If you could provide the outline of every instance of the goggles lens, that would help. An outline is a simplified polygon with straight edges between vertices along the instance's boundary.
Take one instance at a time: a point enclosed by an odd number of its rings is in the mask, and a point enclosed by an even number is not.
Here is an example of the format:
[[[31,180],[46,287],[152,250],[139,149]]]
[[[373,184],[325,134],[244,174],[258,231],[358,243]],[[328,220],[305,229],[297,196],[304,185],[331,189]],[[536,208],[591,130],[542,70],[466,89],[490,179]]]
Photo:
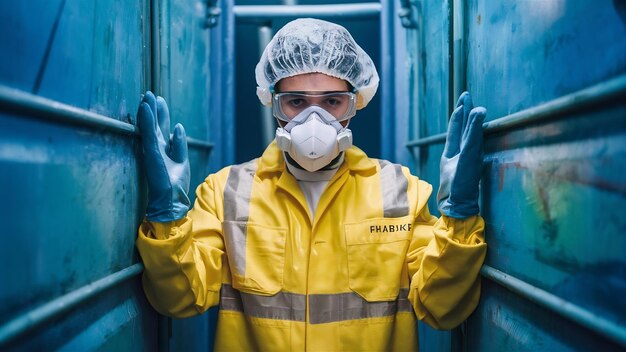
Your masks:
[[[356,94],[349,92],[333,92],[322,94],[308,94],[296,92],[284,92],[274,94],[272,103],[273,113],[276,118],[288,122],[308,107],[315,105],[320,107],[328,112],[335,117],[339,122],[350,118],[354,116],[356,112]]]

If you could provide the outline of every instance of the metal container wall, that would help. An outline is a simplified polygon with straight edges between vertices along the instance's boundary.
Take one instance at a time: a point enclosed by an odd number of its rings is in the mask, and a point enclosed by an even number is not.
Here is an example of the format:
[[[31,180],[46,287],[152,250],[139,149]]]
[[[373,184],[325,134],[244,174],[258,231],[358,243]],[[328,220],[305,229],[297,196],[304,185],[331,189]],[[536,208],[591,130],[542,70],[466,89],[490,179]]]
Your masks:
[[[446,339],[421,326],[420,344],[423,350],[513,351],[626,350],[626,262],[626,218],[623,214],[626,206],[626,16],[626,4],[622,1],[526,1],[502,2],[480,1],[424,1],[411,6],[418,28],[406,29],[407,51],[412,78],[409,84],[413,109],[409,109],[412,138],[407,144],[416,159],[415,173],[438,187],[439,160],[444,142],[447,119],[458,94],[466,89],[470,91],[476,104],[487,107],[485,158],[481,192],[481,210],[487,225],[488,257],[483,271],[483,291],[479,307],[466,323]],[[429,207],[437,209],[432,199]]]
[[[152,90],[168,99],[173,123],[183,122],[189,138],[193,188],[210,172],[230,160],[232,153],[224,133],[231,130],[229,100],[232,96],[227,85],[219,80],[231,54],[224,45],[231,32],[224,20],[213,28],[206,27],[207,1],[176,2],[111,0],[92,2],[58,0],[20,2],[0,1],[0,184],[2,231],[0,282],[0,350],[7,350],[180,350],[207,350],[211,344],[210,325],[214,323],[207,315],[183,322],[160,318],[144,298],[140,275],[143,268],[134,246],[138,226],[145,210],[146,188],[142,172],[141,149],[135,114],[142,92]],[[223,18],[228,16],[229,2],[223,1]],[[216,90],[222,92],[219,98],[212,95]],[[184,339],[191,335],[205,338]]]

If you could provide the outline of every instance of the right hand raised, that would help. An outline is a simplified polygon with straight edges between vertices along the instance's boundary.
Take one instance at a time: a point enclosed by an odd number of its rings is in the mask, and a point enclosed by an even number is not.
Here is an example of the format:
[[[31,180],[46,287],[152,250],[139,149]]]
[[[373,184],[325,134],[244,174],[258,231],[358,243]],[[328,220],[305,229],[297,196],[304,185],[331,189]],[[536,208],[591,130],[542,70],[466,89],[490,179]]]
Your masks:
[[[144,96],[139,106],[137,118],[142,140],[144,161],[144,165],[148,184],[148,204],[145,217],[150,221],[161,222],[169,222],[183,218],[189,210],[190,202],[187,194],[189,190],[190,178],[190,169],[188,157],[188,149],[186,135],[182,124],[176,124],[172,137],[170,137],[170,122],[169,111],[165,100],[161,97],[156,97],[149,90]]]
[[[437,197],[439,209],[443,215],[455,218],[466,218],[478,214],[479,183],[481,178],[483,162],[483,131],[482,124],[486,116],[487,110],[483,107],[474,107],[472,100],[468,92],[463,92],[459,98],[455,109],[451,117],[444,149],[440,164],[440,186]]]

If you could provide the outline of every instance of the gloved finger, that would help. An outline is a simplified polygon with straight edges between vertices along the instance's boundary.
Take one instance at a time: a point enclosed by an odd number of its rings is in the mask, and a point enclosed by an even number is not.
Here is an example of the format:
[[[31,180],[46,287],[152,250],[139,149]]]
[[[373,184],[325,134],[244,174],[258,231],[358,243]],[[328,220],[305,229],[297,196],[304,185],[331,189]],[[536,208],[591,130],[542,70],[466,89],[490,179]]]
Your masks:
[[[147,91],[143,97],[142,102],[145,102],[149,106],[151,113],[152,111],[152,116],[155,122],[154,127],[156,136],[158,141],[162,144],[166,143],[165,142],[162,136],[161,130],[155,127],[157,127],[156,123],[158,123],[158,114],[156,97],[151,91]]]
[[[157,119],[159,127],[163,136],[165,140],[169,145],[170,137],[170,116],[168,107],[165,99],[160,96],[156,96],[157,112]]]
[[[482,154],[483,136],[483,122],[486,116],[486,109],[483,107],[477,107],[472,109],[469,116],[470,122],[465,135],[463,139],[462,148],[465,149],[464,153]]]
[[[155,119],[157,119],[158,118],[157,113],[156,97],[155,96],[151,91],[147,91],[143,97],[142,102],[144,102],[148,104],[150,108],[154,115]]]
[[[460,98],[464,99],[463,100],[462,105],[463,103],[463,131],[466,131],[468,127],[469,122],[469,118],[470,112],[473,108],[473,104],[472,99],[470,94],[467,91],[462,93]]]
[[[455,106],[455,109],[463,105],[465,97],[470,94],[466,91],[464,91],[459,97]]]
[[[144,153],[147,157],[151,157],[159,153],[157,131],[156,124],[156,120],[152,111],[148,103],[142,102],[139,107],[137,117],[138,121],[138,125],[140,129],[141,137]]]
[[[184,162],[188,157],[188,149],[186,133],[182,124],[177,123],[175,127],[171,144],[170,154],[170,158],[174,161],[180,163]]]
[[[450,158],[457,154],[459,151],[460,146],[463,123],[463,106],[461,105],[456,108],[452,114],[449,124],[443,154],[445,157]]]

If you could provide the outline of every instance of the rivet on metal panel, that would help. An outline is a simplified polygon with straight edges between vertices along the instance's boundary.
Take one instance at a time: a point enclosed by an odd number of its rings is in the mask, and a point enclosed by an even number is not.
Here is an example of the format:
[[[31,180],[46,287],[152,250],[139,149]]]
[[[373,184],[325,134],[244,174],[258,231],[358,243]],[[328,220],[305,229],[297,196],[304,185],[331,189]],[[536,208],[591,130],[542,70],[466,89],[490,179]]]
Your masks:
[[[205,28],[210,28],[215,27],[218,23],[218,19],[221,14],[221,10],[218,5],[218,0],[208,0],[207,3],[207,11],[205,24]]]
[[[402,26],[406,28],[417,28],[417,24],[416,13],[417,12],[416,7],[417,7],[416,0],[400,0],[401,8],[398,13],[399,18],[400,16]]]

